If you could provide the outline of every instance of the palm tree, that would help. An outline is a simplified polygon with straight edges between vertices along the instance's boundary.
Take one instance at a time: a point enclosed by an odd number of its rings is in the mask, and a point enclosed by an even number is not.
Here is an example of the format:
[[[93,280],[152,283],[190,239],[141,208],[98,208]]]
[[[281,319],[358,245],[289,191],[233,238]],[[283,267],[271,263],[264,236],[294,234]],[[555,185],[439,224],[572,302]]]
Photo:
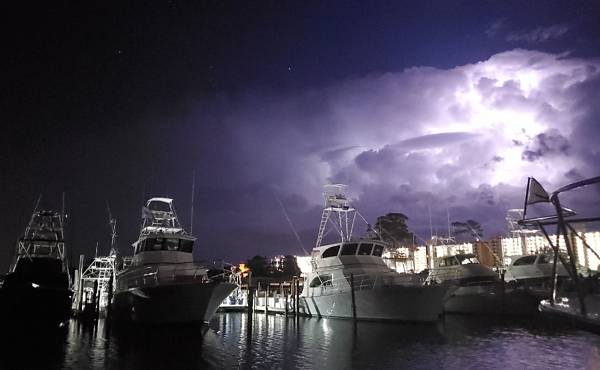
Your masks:
[[[395,246],[400,243],[412,243],[413,235],[408,229],[406,222],[409,218],[407,216],[401,213],[389,213],[384,216],[378,217],[375,225],[375,229],[379,234],[383,240]]]

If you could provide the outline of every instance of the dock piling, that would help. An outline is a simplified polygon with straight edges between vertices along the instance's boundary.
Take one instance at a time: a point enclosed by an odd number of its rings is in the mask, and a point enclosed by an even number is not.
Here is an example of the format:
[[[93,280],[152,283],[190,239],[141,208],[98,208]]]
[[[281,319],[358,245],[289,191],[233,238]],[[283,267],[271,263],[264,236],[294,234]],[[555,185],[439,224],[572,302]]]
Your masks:
[[[351,296],[352,304],[352,316],[354,321],[356,321],[356,309],[355,294],[354,287],[355,289],[354,280],[354,275],[350,273]]]
[[[297,277],[295,280],[295,312],[296,318],[298,318],[299,312],[299,280]]]
[[[270,284],[267,284],[265,291],[265,295],[264,293],[265,299],[265,305],[264,312],[266,316],[268,313],[268,305],[270,289]]]

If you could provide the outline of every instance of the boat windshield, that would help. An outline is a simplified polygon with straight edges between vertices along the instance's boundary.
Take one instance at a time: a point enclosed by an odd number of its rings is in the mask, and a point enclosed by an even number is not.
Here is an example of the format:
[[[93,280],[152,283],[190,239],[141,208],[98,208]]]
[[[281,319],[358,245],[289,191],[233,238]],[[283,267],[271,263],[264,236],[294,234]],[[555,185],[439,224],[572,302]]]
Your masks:
[[[345,244],[342,246],[342,250],[340,255],[355,255],[357,250],[358,244],[356,243],[352,243],[350,244]]]
[[[457,255],[456,258],[458,259],[459,263],[464,265],[467,264],[478,264],[479,262],[475,256],[471,255]]]
[[[376,244],[373,249],[372,255],[377,257],[381,257],[383,253],[384,247],[383,245],[378,245]]]
[[[373,247],[373,244],[360,244],[359,250],[358,251],[358,255],[371,255],[371,251]]]
[[[533,265],[537,256],[535,255],[528,255],[530,256],[525,256],[518,259],[513,263],[513,266],[526,265]]]
[[[137,249],[138,253],[142,251],[177,251],[191,253],[193,249],[193,240],[182,239],[176,238],[147,238],[140,242]]]
[[[327,249],[322,253],[321,258],[333,257],[337,256],[340,248],[340,245],[336,245]]]

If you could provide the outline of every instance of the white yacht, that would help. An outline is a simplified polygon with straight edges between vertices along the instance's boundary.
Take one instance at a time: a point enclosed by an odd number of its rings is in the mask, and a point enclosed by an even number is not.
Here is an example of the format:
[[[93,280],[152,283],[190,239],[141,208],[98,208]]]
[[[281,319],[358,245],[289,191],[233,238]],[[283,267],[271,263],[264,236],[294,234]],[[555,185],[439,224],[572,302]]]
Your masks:
[[[499,281],[499,275],[495,272],[486,266],[482,265],[474,254],[459,254],[441,257],[437,258],[434,268],[430,272],[427,278],[428,283],[437,282],[435,283],[452,282],[461,285],[470,285],[483,284]]]
[[[458,254],[438,258],[427,279],[427,283],[444,284],[451,284],[444,301],[444,312],[449,313],[474,314],[497,314],[528,315],[536,313],[539,298],[529,290],[517,289],[511,286],[507,286],[501,279],[499,274],[486,266],[482,265],[474,254]]]
[[[498,274],[486,266],[482,265],[474,254],[458,254],[437,258],[427,278],[427,284],[449,284],[450,286],[444,301],[444,312],[451,313],[466,313],[489,314],[502,313],[504,297],[502,291],[502,283]]]
[[[520,256],[511,256],[511,262],[506,268],[505,280],[508,282],[515,281],[522,285],[550,285],[553,275],[553,253],[541,253],[537,254]],[[569,275],[560,260],[557,264],[557,273],[560,278],[565,278]]]
[[[221,302],[236,288],[235,284],[227,282],[222,273],[212,277],[208,267],[193,263],[192,252],[196,238],[188,233],[180,226],[173,204],[173,200],[168,198],[151,198],[143,209],[143,223],[139,238],[133,245],[134,254],[129,266],[117,273],[115,293],[113,300],[113,314],[115,319],[119,319],[146,322],[184,322],[191,321],[208,322],[214,314]]]
[[[316,245],[311,254],[309,267],[305,267],[303,274],[305,279],[300,300],[301,310],[309,316],[346,318],[366,320],[427,321],[435,321],[442,312],[443,299],[446,291],[446,286],[438,285],[425,286],[417,275],[402,275],[389,268],[382,259],[383,250],[387,245],[384,241],[371,238],[353,239],[352,235],[356,216],[360,215],[350,204],[345,193],[345,185],[326,185],[325,195],[325,207],[323,211]],[[341,241],[332,244],[320,245],[330,230],[335,230]]]

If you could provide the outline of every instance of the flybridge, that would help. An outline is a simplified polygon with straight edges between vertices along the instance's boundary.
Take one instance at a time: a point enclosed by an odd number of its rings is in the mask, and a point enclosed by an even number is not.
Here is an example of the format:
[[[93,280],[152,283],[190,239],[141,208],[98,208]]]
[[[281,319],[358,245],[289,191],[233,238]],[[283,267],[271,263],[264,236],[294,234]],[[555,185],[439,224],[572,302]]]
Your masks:
[[[147,201],[146,206],[142,208],[142,216],[143,222],[142,227],[142,231],[147,230],[147,231],[156,230],[163,228],[177,229],[181,232],[184,232],[180,224],[175,210],[173,206],[173,199],[167,198],[152,198]]]
[[[339,235],[339,241],[344,242],[352,240],[355,222],[357,214],[368,226],[369,224],[365,219],[356,209],[352,207],[346,193],[347,185],[340,184],[325,185],[324,197],[325,205],[322,214],[317,239],[315,244],[315,248],[319,248],[325,236],[332,231]]]
[[[58,212],[52,211],[42,211],[34,212],[26,229],[23,237],[18,241],[15,265],[20,258],[43,257],[52,257],[65,262],[65,257],[63,233],[62,217]]]

